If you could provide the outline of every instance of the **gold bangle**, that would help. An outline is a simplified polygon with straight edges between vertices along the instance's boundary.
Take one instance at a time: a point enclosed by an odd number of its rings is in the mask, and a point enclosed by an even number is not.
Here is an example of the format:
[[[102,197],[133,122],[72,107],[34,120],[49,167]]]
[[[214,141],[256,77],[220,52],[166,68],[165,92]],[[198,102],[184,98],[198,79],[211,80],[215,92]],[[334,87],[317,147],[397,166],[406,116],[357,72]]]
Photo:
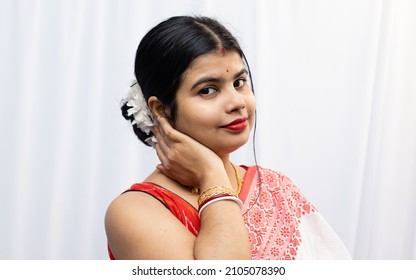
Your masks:
[[[219,186],[215,187],[213,187],[209,188],[202,193],[199,197],[198,201],[198,205],[200,205],[207,199],[213,196],[221,194],[228,194],[233,196],[237,196],[234,189],[229,187]]]

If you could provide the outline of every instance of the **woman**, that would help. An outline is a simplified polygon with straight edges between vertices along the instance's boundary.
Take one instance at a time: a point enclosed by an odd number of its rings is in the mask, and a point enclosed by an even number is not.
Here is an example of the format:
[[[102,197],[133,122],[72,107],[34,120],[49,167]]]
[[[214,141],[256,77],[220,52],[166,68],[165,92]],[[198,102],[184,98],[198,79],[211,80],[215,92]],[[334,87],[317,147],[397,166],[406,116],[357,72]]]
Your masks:
[[[349,258],[348,252],[338,238],[314,208],[287,177],[280,173],[257,166],[236,166],[230,160],[230,154],[245,144],[255,123],[255,101],[249,68],[243,52],[237,41],[225,27],[211,18],[182,16],[171,18],[159,24],[148,32],[140,43],[136,54],[135,71],[137,82],[133,84],[128,98],[123,102],[122,109],[124,117],[132,122],[135,134],[146,144],[154,147],[160,162],[155,171],[141,183],[135,184],[111,203],[107,211],[105,221],[110,257],[114,259],[254,259]]]

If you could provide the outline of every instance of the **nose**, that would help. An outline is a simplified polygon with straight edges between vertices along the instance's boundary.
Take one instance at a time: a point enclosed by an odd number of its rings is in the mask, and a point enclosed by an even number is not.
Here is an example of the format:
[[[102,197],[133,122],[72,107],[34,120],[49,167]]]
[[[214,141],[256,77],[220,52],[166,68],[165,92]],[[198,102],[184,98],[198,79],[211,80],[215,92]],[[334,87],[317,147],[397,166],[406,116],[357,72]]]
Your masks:
[[[227,92],[226,104],[227,112],[229,112],[238,111],[245,108],[246,107],[246,103],[244,97],[244,95],[236,90],[233,86],[232,89],[231,87]]]

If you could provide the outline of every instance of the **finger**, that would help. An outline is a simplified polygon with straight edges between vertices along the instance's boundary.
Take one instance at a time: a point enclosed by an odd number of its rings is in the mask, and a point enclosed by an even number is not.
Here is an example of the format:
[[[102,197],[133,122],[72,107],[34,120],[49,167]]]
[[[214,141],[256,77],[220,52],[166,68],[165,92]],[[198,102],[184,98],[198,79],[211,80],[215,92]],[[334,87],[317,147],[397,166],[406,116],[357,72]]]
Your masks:
[[[156,138],[159,143],[164,147],[165,146],[169,146],[170,139],[165,135],[165,133],[159,122],[155,121],[155,126],[151,128],[151,130],[153,134]]]
[[[160,160],[160,164],[159,164],[155,167],[164,174],[169,177],[171,177],[173,170],[171,169],[173,166],[171,161],[169,161],[169,160],[165,153],[161,150],[159,145],[156,145],[157,147],[156,151],[158,156]]]
[[[161,139],[160,131],[158,127],[158,124],[155,123],[155,125],[151,127],[150,128],[151,133],[152,131],[153,137],[154,135],[157,139],[158,141],[160,137]]]
[[[150,130],[155,138],[156,138],[156,142],[153,142],[154,145],[153,146],[158,156],[161,161],[165,158],[163,150],[165,150],[165,143],[160,131],[159,126],[159,124],[156,118],[154,120],[154,126],[150,127]]]
[[[155,144],[155,149],[158,157],[162,165],[167,163],[167,158],[160,144],[160,142],[159,142]]]
[[[162,151],[167,151],[170,145],[169,144],[171,141],[165,136],[163,131],[160,127],[159,123],[157,122],[155,122],[155,126],[151,128],[151,130],[158,143],[159,147]]]
[[[170,177],[166,169],[163,165],[164,164],[158,164],[156,167],[157,169],[167,176]]]
[[[157,152],[162,153],[167,150],[168,147],[166,143],[166,139],[161,132],[157,123],[151,130],[153,134],[153,138],[154,136],[156,138],[156,142],[154,146]]]
[[[172,126],[166,118],[160,117],[158,118],[159,128],[160,134],[164,137],[174,142],[179,142],[182,140],[181,137],[182,134],[180,133],[175,129]]]

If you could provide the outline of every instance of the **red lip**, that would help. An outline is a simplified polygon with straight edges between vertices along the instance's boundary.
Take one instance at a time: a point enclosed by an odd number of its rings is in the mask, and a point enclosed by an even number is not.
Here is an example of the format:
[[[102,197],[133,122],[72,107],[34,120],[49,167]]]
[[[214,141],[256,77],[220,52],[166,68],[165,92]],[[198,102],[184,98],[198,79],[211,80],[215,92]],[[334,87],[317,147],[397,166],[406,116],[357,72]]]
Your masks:
[[[238,118],[227,124],[223,126],[220,127],[225,128],[232,130],[237,131],[245,129],[247,127],[248,123],[247,124],[248,117],[241,117],[243,118]]]

